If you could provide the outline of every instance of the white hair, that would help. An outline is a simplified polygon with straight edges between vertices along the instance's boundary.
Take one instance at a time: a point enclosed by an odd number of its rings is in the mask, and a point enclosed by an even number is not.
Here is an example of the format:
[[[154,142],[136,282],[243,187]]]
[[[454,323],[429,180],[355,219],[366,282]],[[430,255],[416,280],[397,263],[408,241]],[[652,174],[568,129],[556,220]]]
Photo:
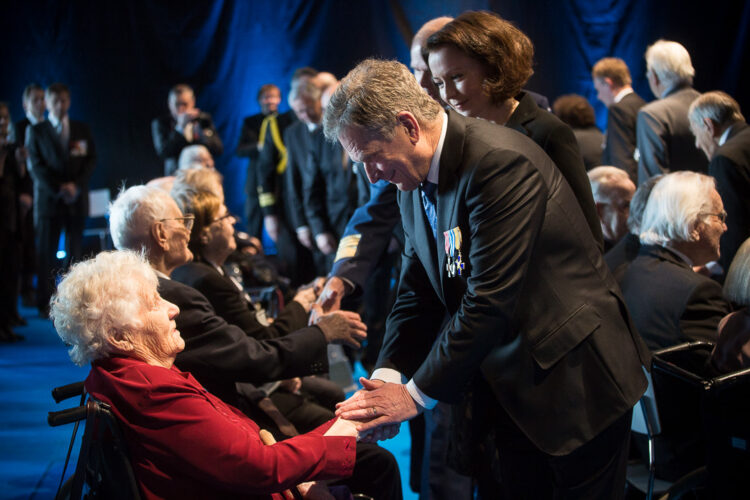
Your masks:
[[[635,186],[626,172],[619,168],[612,166],[599,166],[591,170],[587,173],[595,202],[600,203],[607,203],[617,201],[612,199],[624,190],[630,191],[631,193],[635,191]]]
[[[640,227],[640,241],[644,244],[652,244],[665,245],[672,241],[695,242],[695,237],[691,234],[703,214],[712,207],[712,194],[715,189],[715,183],[713,177],[689,171],[679,171],[663,176],[653,188],[648,199]]]
[[[200,158],[200,154],[204,152],[210,156],[211,154],[207,147],[201,144],[194,144],[184,147],[179,155],[178,164],[178,168],[184,170],[193,167],[203,167],[203,162]]]
[[[645,56],[648,68],[656,74],[665,88],[670,88],[680,84],[692,84],[695,73],[688,51],[680,44],[674,41],[658,40],[652,45],[648,47]]]
[[[703,124],[705,118],[708,118],[721,127],[727,126],[736,122],[745,121],[740,109],[739,103],[726,93],[721,91],[713,91],[702,94],[691,103],[688,113],[690,121],[696,124]]]
[[[69,353],[71,360],[80,366],[97,359],[108,357],[114,351],[109,338],[126,336],[141,325],[139,319],[144,311],[151,307],[157,292],[158,279],[143,255],[130,251],[100,252],[96,257],[73,265],[59,285],[51,303],[50,315],[58,334],[65,344],[70,346]]]
[[[109,223],[111,236],[115,247],[120,250],[150,251],[152,242],[150,233],[151,227],[155,222],[165,217],[169,210],[170,204],[174,202],[168,193],[158,187],[142,185],[137,185],[127,189],[123,188],[109,208]]]

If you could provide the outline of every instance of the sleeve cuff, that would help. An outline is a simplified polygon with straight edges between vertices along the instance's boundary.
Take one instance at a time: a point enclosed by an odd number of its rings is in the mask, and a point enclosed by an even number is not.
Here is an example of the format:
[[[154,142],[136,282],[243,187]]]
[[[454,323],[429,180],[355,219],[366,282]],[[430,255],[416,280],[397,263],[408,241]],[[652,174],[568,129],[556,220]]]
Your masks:
[[[386,382],[398,384],[406,384],[407,380],[405,376],[396,370],[388,368],[377,368],[373,373],[370,378],[372,380],[380,380]]]
[[[416,403],[424,408],[424,409],[429,410],[433,409],[436,405],[438,401],[428,396],[421,391],[416,385],[412,378],[406,385],[407,390],[410,394]]]

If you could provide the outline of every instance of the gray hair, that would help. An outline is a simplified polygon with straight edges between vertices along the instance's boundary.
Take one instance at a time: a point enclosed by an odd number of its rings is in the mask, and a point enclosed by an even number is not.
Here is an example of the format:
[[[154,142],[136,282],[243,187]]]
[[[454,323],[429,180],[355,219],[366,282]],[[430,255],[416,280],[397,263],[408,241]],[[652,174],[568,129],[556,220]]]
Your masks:
[[[628,174],[622,169],[612,166],[600,166],[591,170],[587,173],[595,202],[606,203],[614,201],[613,199],[619,190],[626,189],[631,191],[635,191],[635,187]]]
[[[59,336],[66,345],[70,346],[69,354],[72,361],[80,366],[97,359],[108,357],[113,351],[109,338],[126,335],[140,326],[139,319],[143,311],[152,307],[159,280],[143,255],[128,251],[100,252],[96,257],[73,265],[58,286],[56,295],[52,298],[50,315]]]
[[[688,113],[690,121],[701,125],[706,117],[721,127],[740,121],[744,122],[745,119],[741,112],[738,102],[725,92],[719,91],[713,91],[702,94],[692,102]]]
[[[308,99],[314,101],[321,99],[322,90],[320,86],[307,79],[306,79],[296,81],[292,84],[290,92],[288,96],[288,103],[290,104],[299,99]]]
[[[740,246],[732,261],[728,271],[724,285],[724,295],[733,302],[746,307],[750,306],[750,237]]]
[[[176,178],[171,189],[170,194],[183,213],[192,213],[192,206],[191,201],[198,192],[208,192],[218,197],[224,202],[224,193],[222,185],[222,176],[218,171],[201,168],[192,168],[185,170],[178,170]]]
[[[109,208],[109,223],[111,236],[115,247],[120,250],[150,251],[152,242],[150,230],[153,224],[167,215],[170,205],[173,201],[169,194],[160,188],[152,186],[138,185],[127,189],[123,188]]]
[[[630,233],[638,235],[640,232],[641,223],[644,211],[648,201],[652,189],[663,176],[663,173],[652,177],[640,184],[636,190],[630,202],[629,213],[627,224]]]
[[[412,114],[423,127],[437,119],[443,108],[424,92],[406,66],[396,61],[368,59],[359,64],[344,78],[328,104],[323,119],[325,135],[331,141],[337,140],[341,129],[356,125],[378,134],[385,139],[392,139],[398,121],[397,116],[399,112],[406,111]]]
[[[663,84],[665,88],[670,88],[680,84],[692,84],[695,73],[688,51],[680,44],[673,41],[659,40],[652,45],[648,47],[645,56],[648,68],[655,73]]]
[[[199,158],[201,153],[204,152],[211,156],[211,154],[207,147],[201,144],[195,144],[184,147],[180,153],[178,161],[178,169],[186,169],[198,166],[199,167],[203,167],[203,163]]]
[[[712,194],[715,189],[715,180],[709,176],[689,171],[679,171],[665,175],[652,190],[645,208],[640,230],[640,241],[644,244],[654,244],[665,245],[672,241],[681,241],[688,242],[696,240],[691,233],[705,212],[711,209],[712,203]]]

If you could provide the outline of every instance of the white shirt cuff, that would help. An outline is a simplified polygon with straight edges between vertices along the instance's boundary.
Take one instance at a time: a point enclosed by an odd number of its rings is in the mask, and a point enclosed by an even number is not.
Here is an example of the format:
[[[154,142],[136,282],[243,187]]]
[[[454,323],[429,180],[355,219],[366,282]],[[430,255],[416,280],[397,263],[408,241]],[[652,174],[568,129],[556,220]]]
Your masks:
[[[397,384],[406,384],[406,387],[411,396],[417,404],[428,410],[434,408],[438,401],[424,394],[416,385],[413,379],[408,381],[405,376],[396,370],[388,368],[380,368],[375,370],[370,378]]]

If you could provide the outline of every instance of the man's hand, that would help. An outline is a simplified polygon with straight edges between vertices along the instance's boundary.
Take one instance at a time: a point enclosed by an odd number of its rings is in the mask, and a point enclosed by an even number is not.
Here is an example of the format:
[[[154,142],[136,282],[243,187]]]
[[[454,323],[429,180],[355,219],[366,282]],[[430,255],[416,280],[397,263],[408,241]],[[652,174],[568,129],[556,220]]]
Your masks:
[[[304,500],[335,500],[335,497],[330,493],[328,488],[324,482],[313,481],[299,484],[297,487]]]
[[[291,393],[297,393],[301,389],[302,383],[301,378],[295,377],[296,378],[287,379],[280,382],[279,389]]]
[[[328,279],[318,299],[318,302],[325,313],[339,310],[342,298],[346,295],[346,286],[343,280],[335,276]]]
[[[359,314],[349,311],[337,311],[320,316],[315,323],[322,331],[328,343],[348,345],[355,349],[360,347],[360,342],[366,338],[367,334],[367,327],[361,320]]]
[[[176,129],[184,130],[185,126],[199,116],[200,112],[199,108],[193,108],[182,113],[178,113],[176,119]]]
[[[321,233],[315,236],[316,245],[321,252],[326,255],[329,255],[335,252],[337,248],[337,241],[331,233],[325,232],[327,233]]]
[[[67,182],[60,185],[60,194],[63,200],[67,204],[71,204],[74,202],[78,195],[79,190],[75,183],[71,182]]]
[[[264,218],[264,226],[266,231],[273,242],[276,243],[278,239],[279,233],[279,219],[277,215],[265,215]]]
[[[311,230],[307,226],[303,226],[296,229],[297,238],[302,245],[308,249],[312,249],[313,245],[312,236]]]
[[[346,401],[337,404],[336,415],[345,419],[356,420],[360,422],[357,427],[361,435],[373,429],[386,425],[399,424],[418,415],[422,409],[416,404],[406,388],[403,384],[386,383],[359,378],[365,390],[360,391]]]

